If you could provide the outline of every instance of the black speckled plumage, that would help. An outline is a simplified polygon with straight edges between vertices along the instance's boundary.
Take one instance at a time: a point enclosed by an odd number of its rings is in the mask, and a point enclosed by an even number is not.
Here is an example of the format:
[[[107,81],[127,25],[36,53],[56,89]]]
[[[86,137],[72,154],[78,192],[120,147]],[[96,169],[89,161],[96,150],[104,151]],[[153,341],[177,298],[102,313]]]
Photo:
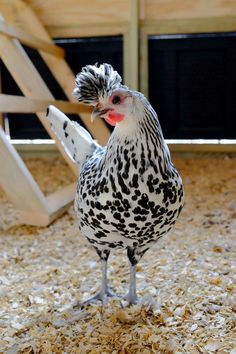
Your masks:
[[[122,85],[120,76],[109,64],[99,66],[87,66],[76,76],[76,87],[74,91],[80,102],[94,105],[102,110],[107,106],[111,111],[124,115],[124,119],[116,125],[106,147],[101,147],[92,140],[89,153],[83,155],[83,162],[77,155],[75,158],[81,166],[75,201],[75,207],[79,220],[79,227],[81,232],[93,246],[102,260],[106,262],[111,251],[117,248],[125,248],[131,265],[133,269],[145,252],[172,228],[183,206],[183,187],[181,179],[171,160],[168,148],[164,140],[157,116],[151,105],[141,93],[133,91]],[[136,300],[136,290],[130,289],[128,300],[133,304]],[[112,97],[120,97],[121,104],[112,104]],[[63,122],[64,132],[68,134],[67,129],[68,122]],[[69,139],[64,134],[64,140]]]

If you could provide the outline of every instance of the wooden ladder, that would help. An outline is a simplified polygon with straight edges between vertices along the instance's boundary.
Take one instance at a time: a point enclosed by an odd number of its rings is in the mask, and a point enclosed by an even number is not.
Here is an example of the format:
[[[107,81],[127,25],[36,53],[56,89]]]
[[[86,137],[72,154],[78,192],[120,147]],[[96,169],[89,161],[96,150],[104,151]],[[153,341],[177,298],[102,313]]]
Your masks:
[[[50,129],[50,125],[45,113],[48,105],[52,104],[67,113],[79,113],[82,121],[93,136],[102,144],[106,144],[110,134],[108,129],[102,120],[98,120],[92,125],[89,118],[89,109],[82,105],[78,104],[72,96],[72,92],[74,84],[74,75],[64,59],[64,50],[55,45],[32,9],[21,0],[11,0],[18,22],[24,23],[24,29],[7,24],[4,20],[0,20],[0,57],[24,95],[18,96],[0,94],[0,112],[36,113],[38,117],[52,139],[54,139],[61,153],[75,174],[78,175],[78,169],[74,162],[67,156],[61,143]],[[20,211],[19,222],[27,224],[41,226],[46,226],[65,211],[74,199],[75,189],[74,183],[46,197],[42,192],[21,158],[12,145],[2,129],[0,129],[0,184],[13,204]],[[69,101],[56,101],[23,48],[22,43],[37,50],[62,88]]]

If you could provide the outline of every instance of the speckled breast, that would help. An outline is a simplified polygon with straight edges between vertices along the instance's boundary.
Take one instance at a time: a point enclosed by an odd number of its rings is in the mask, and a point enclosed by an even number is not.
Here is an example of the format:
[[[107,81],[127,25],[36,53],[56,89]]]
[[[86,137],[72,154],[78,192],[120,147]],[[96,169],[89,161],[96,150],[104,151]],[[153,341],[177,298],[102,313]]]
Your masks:
[[[128,173],[123,169],[118,169],[113,166],[104,170],[99,167],[96,171],[90,167],[82,171],[76,199],[75,205],[80,221],[80,229],[82,233],[91,243],[95,243],[102,246],[109,245],[109,247],[127,247],[136,243],[141,247],[148,243],[153,242],[170,230],[177,218],[182,208],[183,202],[183,189],[181,179],[176,170],[165,181],[160,173],[154,174],[153,168],[146,169],[142,175],[138,175],[137,170],[130,167]]]

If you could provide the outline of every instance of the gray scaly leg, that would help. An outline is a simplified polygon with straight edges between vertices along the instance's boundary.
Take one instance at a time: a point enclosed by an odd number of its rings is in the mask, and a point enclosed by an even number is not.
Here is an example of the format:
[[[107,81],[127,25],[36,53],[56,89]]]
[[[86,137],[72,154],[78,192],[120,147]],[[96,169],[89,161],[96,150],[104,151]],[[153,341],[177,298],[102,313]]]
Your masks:
[[[101,287],[99,292],[90,298],[81,303],[75,306],[78,307],[78,306],[82,308],[91,303],[91,302],[100,301],[101,301],[103,306],[107,303],[107,298],[109,297],[113,297],[118,296],[110,292],[108,285],[107,270],[107,262],[110,252],[109,250],[100,251],[96,249],[101,261],[102,267]]]
[[[136,291],[136,265],[138,262],[137,255],[135,251],[135,249],[129,248],[127,248],[127,255],[129,260],[130,270],[130,276],[129,289],[128,294],[123,299],[129,303],[129,305],[137,304],[138,300],[137,294]]]

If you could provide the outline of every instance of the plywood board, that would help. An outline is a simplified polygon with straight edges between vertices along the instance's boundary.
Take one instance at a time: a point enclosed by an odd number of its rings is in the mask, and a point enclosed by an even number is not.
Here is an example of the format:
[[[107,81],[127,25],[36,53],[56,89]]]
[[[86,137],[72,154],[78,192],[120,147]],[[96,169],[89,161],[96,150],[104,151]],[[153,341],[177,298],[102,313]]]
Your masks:
[[[40,0],[27,0],[26,3],[31,6],[34,11],[38,14],[40,20],[45,27],[62,26],[69,26],[77,24],[101,24],[126,21],[129,21],[130,17],[130,2],[126,0],[116,0],[112,1],[108,0],[98,0],[94,1],[82,0],[69,0],[65,2],[64,0],[52,0],[48,1]]]

